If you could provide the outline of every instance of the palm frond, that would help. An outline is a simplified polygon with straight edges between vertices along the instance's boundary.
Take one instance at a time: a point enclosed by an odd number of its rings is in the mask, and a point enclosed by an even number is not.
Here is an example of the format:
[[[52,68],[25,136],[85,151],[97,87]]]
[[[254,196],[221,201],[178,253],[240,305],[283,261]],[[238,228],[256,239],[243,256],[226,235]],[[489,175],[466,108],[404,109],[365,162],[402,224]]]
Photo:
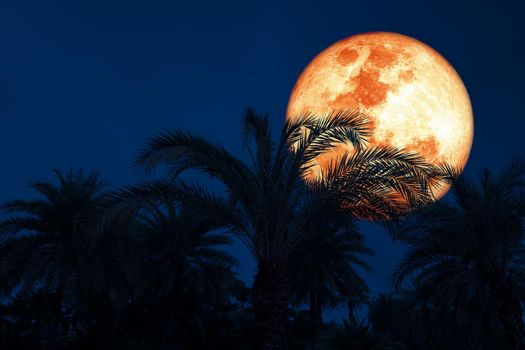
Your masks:
[[[433,201],[433,190],[437,189],[447,179],[442,169],[426,162],[421,156],[394,148],[384,147],[373,147],[346,154],[332,163],[327,169],[322,170],[320,177],[316,180],[339,195],[340,205],[349,209],[358,217],[379,221],[383,221],[408,212],[415,208],[427,205]]]
[[[334,149],[337,146],[343,144],[353,145],[356,149],[360,149],[365,143],[370,134],[367,117],[358,111],[353,110],[349,111],[342,111],[331,113],[325,116],[321,116],[305,115],[286,125],[286,128],[291,128],[284,133],[291,136],[286,141],[288,148],[292,150],[294,159],[296,164],[305,171],[312,166],[312,162],[319,156]]]
[[[258,115],[256,111],[252,108],[249,108],[245,111],[242,123],[243,134],[245,139],[246,144],[251,137],[255,141],[256,149],[253,163],[256,170],[263,176],[268,177],[270,174],[270,169],[272,164],[273,152],[273,145],[271,133],[268,120],[268,115],[262,116]]]

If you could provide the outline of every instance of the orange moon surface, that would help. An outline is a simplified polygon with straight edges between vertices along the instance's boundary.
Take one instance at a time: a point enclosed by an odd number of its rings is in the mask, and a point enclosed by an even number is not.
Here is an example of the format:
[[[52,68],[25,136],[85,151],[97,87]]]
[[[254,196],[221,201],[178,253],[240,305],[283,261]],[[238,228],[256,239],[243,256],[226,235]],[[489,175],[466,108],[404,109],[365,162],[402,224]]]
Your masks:
[[[293,119],[308,113],[319,116],[343,110],[359,110],[369,117],[368,123],[371,133],[367,145],[392,146],[419,153],[432,164],[446,163],[457,168],[463,169],[468,159],[473,139],[473,113],[468,93],[461,79],[453,67],[437,52],[425,44],[413,38],[399,34],[383,32],[374,32],[355,35],[339,41],[318,54],[307,66],[298,79],[292,91],[287,110],[287,119]],[[321,169],[347,150],[351,152],[352,146],[348,145],[318,157],[311,173],[312,178],[319,176]],[[435,197],[440,198],[449,190],[445,186],[435,191]]]

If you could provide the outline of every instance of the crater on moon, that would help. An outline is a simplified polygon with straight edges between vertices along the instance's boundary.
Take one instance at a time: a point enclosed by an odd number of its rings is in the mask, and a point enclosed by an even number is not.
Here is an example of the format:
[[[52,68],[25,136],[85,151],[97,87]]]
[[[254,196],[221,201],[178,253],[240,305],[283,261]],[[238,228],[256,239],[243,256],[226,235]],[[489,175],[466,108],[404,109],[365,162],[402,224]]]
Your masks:
[[[339,41],[322,52],[310,62],[299,78],[292,92],[288,106],[287,118],[294,118],[303,114],[326,115],[334,111],[357,109],[369,115],[369,125],[372,135],[368,141],[370,145],[388,145],[419,153],[431,163],[447,163],[458,168],[463,168],[468,158],[473,138],[473,121],[471,105],[467,92],[459,76],[451,65],[438,53],[420,41],[400,34],[379,32],[356,35]],[[330,154],[318,157],[312,176],[317,176],[321,167],[327,166],[331,159],[352,147],[343,145]],[[436,195],[443,196],[445,189]]]

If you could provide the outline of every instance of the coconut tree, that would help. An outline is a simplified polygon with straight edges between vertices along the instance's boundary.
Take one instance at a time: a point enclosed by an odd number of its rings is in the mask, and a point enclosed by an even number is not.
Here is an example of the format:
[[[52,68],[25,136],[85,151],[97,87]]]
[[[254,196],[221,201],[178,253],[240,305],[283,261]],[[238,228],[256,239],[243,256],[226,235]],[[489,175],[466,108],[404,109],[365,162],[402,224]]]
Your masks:
[[[44,300],[49,303],[50,322],[57,332],[59,323],[63,323],[78,315],[89,311],[89,301],[97,302],[102,295],[108,296],[110,285],[117,287],[120,276],[114,236],[94,230],[95,220],[102,215],[103,185],[96,174],[86,175],[82,170],[65,173],[55,170],[59,185],[45,182],[34,182],[29,186],[36,191],[41,198],[28,200],[14,200],[4,203],[0,208],[7,217],[0,222],[1,237],[0,242],[0,284],[4,293],[18,299],[30,299],[35,291],[44,296]]]
[[[493,310],[505,332],[511,347],[516,349],[525,347],[522,305],[520,299],[523,294],[525,283],[525,273],[522,266],[525,261],[524,229],[525,209],[525,159],[512,161],[496,178],[486,169],[478,186],[464,176],[456,180],[452,189],[452,197],[450,201],[440,201],[429,207],[420,211],[392,226],[393,235],[408,245],[408,253],[394,273],[395,284],[399,286],[406,277],[413,276],[417,283],[427,285],[433,292],[433,304],[453,305],[459,320],[471,315],[468,323],[481,322],[483,317],[487,317],[487,310]],[[485,335],[490,325],[490,321],[486,321],[479,325]],[[483,315],[478,314],[484,309]]]
[[[416,203],[428,202],[432,196],[429,189],[441,174],[417,155],[390,148],[364,148],[368,134],[367,118],[357,112],[342,112],[323,117],[307,116],[287,121],[277,142],[273,141],[267,116],[260,116],[250,109],[244,115],[242,126],[251,156],[251,162],[245,162],[218,146],[201,137],[181,131],[166,132],[152,138],[136,161],[148,172],[162,164],[167,165],[170,172],[168,178],[128,187],[113,195],[111,202],[114,206],[112,218],[123,211],[136,210],[146,201],[171,201],[175,199],[233,232],[246,245],[257,261],[257,271],[254,279],[252,301],[257,327],[257,341],[261,349],[280,349],[283,341],[289,297],[288,279],[286,274],[289,258],[306,233],[312,219],[327,217],[343,208],[348,215],[380,220],[387,218]],[[201,185],[184,183],[178,176],[190,168],[202,171],[223,184],[224,193],[213,192]],[[315,181],[310,181],[319,155],[337,148],[343,144],[352,144],[355,152],[341,157],[324,168]]]
[[[325,218],[314,218],[304,238],[295,250],[290,259],[288,266],[288,272],[291,288],[292,299],[297,304],[307,303],[309,307],[312,328],[315,333],[322,324],[322,312],[324,308],[337,306],[344,302],[352,300],[363,299],[368,289],[366,283],[354,268],[359,267],[367,271],[369,267],[363,257],[372,254],[372,250],[366,247],[364,243],[364,236],[360,233],[351,217],[340,213],[339,216],[330,221]]]

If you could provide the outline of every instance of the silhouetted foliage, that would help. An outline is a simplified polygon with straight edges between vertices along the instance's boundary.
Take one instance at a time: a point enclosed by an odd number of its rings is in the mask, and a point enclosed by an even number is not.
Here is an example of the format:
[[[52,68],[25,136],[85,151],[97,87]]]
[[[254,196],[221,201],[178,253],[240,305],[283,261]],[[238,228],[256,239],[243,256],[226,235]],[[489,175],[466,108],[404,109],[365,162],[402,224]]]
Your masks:
[[[369,267],[363,257],[372,254],[371,250],[364,245],[364,237],[358,230],[351,217],[343,214],[338,217],[334,217],[331,222],[325,218],[317,218],[311,222],[305,237],[294,251],[288,265],[288,273],[292,289],[292,301],[298,306],[304,303],[309,305],[311,329],[315,333],[322,325],[322,310],[329,307],[334,308],[353,298],[354,302],[358,298],[365,299],[368,287],[354,267],[359,267],[367,271]]]
[[[120,284],[119,262],[117,260],[117,252],[119,245],[115,243],[115,237],[108,232],[99,232],[95,230],[95,221],[103,213],[102,198],[102,184],[96,174],[85,175],[82,171],[70,171],[65,174],[55,170],[59,182],[58,186],[44,182],[34,182],[29,186],[40,194],[41,198],[30,200],[14,200],[4,203],[0,208],[4,213],[13,214],[0,222],[3,238],[0,248],[0,279],[4,294],[9,298],[31,301],[35,293],[39,295],[42,305],[35,305],[36,309],[29,311],[37,313],[41,311],[44,315],[35,315],[32,321],[42,322],[41,327],[50,326],[49,339],[45,340],[49,345],[57,341],[60,332],[68,332],[73,322],[85,318],[105,298],[109,298],[111,292],[116,292]]]
[[[111,204],[116,208],[113,217],[141,208],[145,202],[160,203],[179,201],[195,212],[234,232],[252,253],[258,264],[258,270],[254,280],[252,303],[258,331],[258,342],[261,349],[280,349],[283,344],[287,310],[290,298],[287,265],[290,257],[307,233],[312,221],[324,219],[328,224],[335,216],[344,215],[381,220],[385,220],[416,205],[422,205],[432,200],[431,188],[444,177],[442,169],[429,165],[422,157],[390,148],[363,148],[368,133],[366,117],[358,112],[345,112],[322,117],[306,116],[287,122],[277,143],[272,140],[268,119],[250,109],[244,114],[243,129],[250,152],[253,163],[247,164],[223,149],[198,136],[179,131],[165,133],[152,138],[136,162],[149,172],[162,163],[168,165],[170,178],[128,187],[112,196]],[[219,181],[226,188],[226,195],[218,195],[199,185],[190,185],[180,180],[178,175],[189,169],[200,170]],[[356,152],[343,156],[321,172],[321,176],[315,181],[308,181],[319,154],[335,149],[342,144],[353,144]]]
[[[513,161],[496,177],[486,170],[478,186],[446,166],[429,166],[422,157],[393,148],[364,148],[368,134],[366,117],[354,111],[322,117],[306,116],[285,125],[277,142],[273,141],[267,119],[248,109],[242,123],[252,163],[245,162],[201,137],[178,131],[153,137],[137,161],[148,172],[162,164],[167,165],[167,177],[107,192],[97,175],[71,170],[66,173],[55,171],[57,183],[31,182],[38,198],[10,200],[1,205],[0,238],[0,348],[5,349],[223,349],[240,350],[265,349],[334,349],[400,350],[520,349],[524,347],[523,321],[525,244],[525,160]],[[364,218],[386,223],[393,238],[407,245],[406,255],[393,271],[393,292],[374,296],[369,290],[364,276],[368,271],[367,259],[372,253],[355,221]],[[258,263],[253,285],[248,286],[236,276],[237,260],[227,250],[235,237],[244,243]],[[342,155],[313,179],[316,157],[343,144],[351,142],[355,151]],[[218,191],[182,180],[181,173],[198,169],[221,183]],[[346,306],[349,315],[341,322],[323,322],[324,309]],[[433,204],[433,191],[445,181],[452,181],[451,196]]]
[[[406,243],[409,248],[408,254],[394,271],[394,280],[397,286],[408,276],[413,276],[416,282],[424,290],[428,312],[432,312],[437,308],[449,308],[440,312],[453,313],[456,324],[469,339],[471,346],[478,349],[485,348],[489,349],[501,343],[501,338],[491,342],[489,334],[499,334],[501,328],[506,332],[509,348],[525,348],[522,307],[521,303],[525,284],[523,266],[525,259],[524,231],[525,208],[525,160],[517,160],[510,163],[501,173],[499,177],[494,177],[486,169],[477,186],[464,176],[454,181],[451,201],[440,201],[415,213],[392,227],[392,232],[396,238]]]

